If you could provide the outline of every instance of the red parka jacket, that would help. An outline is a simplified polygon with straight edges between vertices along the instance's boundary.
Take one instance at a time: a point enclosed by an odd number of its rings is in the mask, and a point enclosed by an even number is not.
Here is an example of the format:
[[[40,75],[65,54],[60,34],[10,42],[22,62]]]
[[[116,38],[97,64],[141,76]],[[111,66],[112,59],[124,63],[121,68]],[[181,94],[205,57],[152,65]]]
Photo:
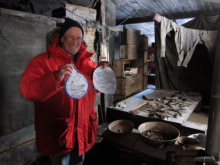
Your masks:
[[[54,41],[53,45],[47,46],[47,52],[46,52],[35,57],[29,62],[21,78],[20,91],[24,97],[26,99],[34,102],[35,108],[35,121],[36,141],[37,151],[44,154],[54,156],[68,153],[73,149],[77,139],[79,151],[79,156],[91,149],[95,142],[97,134],[97,115],[94,109],[94,105],[96,94],[95,90],[93,86],[92,77],[93,72],[97,66],[93,61],[89,59],[93,54],[86,51],[86,48],[82,43],[80,49],[81,54],[75,63],[70,56],[65,53],[58,45],[59,35],[57,35]],[[77,70],[87,78],[89,83],[89,89],[87,94],[82,98],[77,100],[69,97],[66,93],[64,87],[64,82],[57,82],[54,76],[54,72],[57,71],[59,66],[66,64],[70,64],[71,62],[76,66]]]

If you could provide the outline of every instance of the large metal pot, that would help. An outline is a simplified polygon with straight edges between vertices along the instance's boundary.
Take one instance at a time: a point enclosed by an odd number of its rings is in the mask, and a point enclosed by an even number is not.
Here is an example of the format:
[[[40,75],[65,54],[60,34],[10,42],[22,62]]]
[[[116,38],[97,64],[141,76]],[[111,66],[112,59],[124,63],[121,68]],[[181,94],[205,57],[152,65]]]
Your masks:
[[[161,148],[168,147],[174,144],[179,136],[180,136],[180,133],[178,129],[171,125],[161,122],[144,122],[146,123],[142,123],[138,128],[139,134],[140,132],[140,138],[149,145],[154,147]]]

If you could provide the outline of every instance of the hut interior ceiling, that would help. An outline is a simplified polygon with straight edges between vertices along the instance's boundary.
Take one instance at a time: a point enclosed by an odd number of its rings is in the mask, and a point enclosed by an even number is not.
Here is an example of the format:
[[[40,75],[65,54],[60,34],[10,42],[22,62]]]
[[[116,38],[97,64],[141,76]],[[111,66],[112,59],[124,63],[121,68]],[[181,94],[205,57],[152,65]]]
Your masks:
[[[177,24],[181,25],[185,23],[198,16],[202,15],[206,16],[219,14],[220,8],[220,0],[186,0],[182,1],[176,0],[113,0],[117,6],[116,17],[116,23],[120,28],[123,24],[128,28],[136,29],[141,31],[141,34],[147,35],[149,39],[149,43],[154,41],[154,26],[153,19],[156,13],[161,15],[176,22]]]
[[[141,31],[141,34],[147,35],[149,39],[149,42],[152,42],[154,37],[154,25],[153,20],[155,13],[157,13],[167,18],[172,20],[181,25],[198,16],[203,15],[212,15],[219,14],[220,8],[220,0],[186,0],[182,1],[176,0],[111,0],[116,6],[116,24],[120,29],[124,24],[128,28],[136,29]],[[0,8],[4,8],[9,9],[23,11],[49,16],[53,16],[53,13],[57,11],[64,6],[64,1],[60,0],[54,0],[44,1],[42,6],[42,0],[35,0],[37,1],[29,0],[24,1],[18,0],[11,1],[0,1]],[[97,8],[99,3],[105,0],[92,0],[88,1],[84,0],[69,0],[65,2],[67,3],[85,7],[93,8]],[[59,13],[54,15],[56,16],[62,13]]]

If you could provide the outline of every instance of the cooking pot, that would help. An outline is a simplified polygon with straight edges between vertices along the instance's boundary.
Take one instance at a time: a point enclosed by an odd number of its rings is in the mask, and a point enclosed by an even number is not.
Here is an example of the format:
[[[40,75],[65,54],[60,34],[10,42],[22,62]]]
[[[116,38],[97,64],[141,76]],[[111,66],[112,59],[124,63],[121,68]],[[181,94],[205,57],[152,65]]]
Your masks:
[[[122,134],[126,134],[132,132],[132,131],[134,127],[134,123],[129,120],[125,120],[121,119],[123,120],[117,120],[110,123],[108,128],[109,128],[110,131],[115,133]]]
[[[140,134],[140,138],[146,143],[151,146],[159,148],[163,148],[166,147],[166,148],[174,144],[179,136],[180,136],[180,133],[178,129],[171,125],[166,123],[160,122],[144,122],[146,123],[142,123],[138,128],[138,130]]]
[[[200,133],[196,134],[193,134],[187,137],[190,137],[198,140],[199,142],[199,146],[203,148],[207,147],[206,146],[206,134]]]
[[[178,143],[184,151],[185,149],[187,150],[191,150],[192,148],[192,150],[196,148],[197,148],[198,144],[199,146],[199,141],[197,139],[185,136],[180,136],[182,137],[178,137],[177,140]]]

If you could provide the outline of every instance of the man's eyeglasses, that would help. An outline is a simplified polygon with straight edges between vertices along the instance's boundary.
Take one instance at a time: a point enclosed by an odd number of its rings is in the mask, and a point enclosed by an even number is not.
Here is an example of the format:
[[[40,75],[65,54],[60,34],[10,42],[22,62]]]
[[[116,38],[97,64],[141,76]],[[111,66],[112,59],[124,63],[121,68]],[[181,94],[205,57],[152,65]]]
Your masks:
[[[63,35],[69,40],[76,40],[77,42],[81,42],[82,40],[83,39],[79,37],[77,38],[73,37],[75,36],[69,36]]]

